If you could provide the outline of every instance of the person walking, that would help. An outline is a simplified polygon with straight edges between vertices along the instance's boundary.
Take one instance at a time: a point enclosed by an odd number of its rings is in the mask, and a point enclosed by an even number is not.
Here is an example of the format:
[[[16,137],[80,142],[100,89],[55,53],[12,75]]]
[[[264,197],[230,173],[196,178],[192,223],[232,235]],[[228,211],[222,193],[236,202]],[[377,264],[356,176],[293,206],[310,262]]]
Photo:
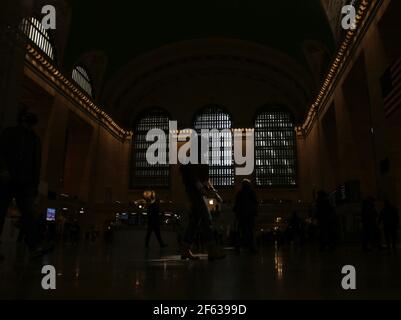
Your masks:
[[[196,256],[192,254],[191,248],[194,242],[196,234],[197,234],[200,228],[203,239],[206,244],[208,255],[208,259],[212,261],[225,258],[225,254],[218,248],[214,240],[214,234],[211,214],[207,204],[208,197],[215,197],[219,202],[223,201],[214,188],[209,179],[209,169],[208,165],[189,164],[189,165],[181,165],[181,172],[186,191],[191,207],[189,214],[189,221],[184,238],[181,257],[184,260],[188,259],[193,260],[200,259]]]
[[[258,203],[255,191],[254,190],[251,181],[247,179],[243,179],[240,191],[237,193],[233,210],[236,216],[238,228],[237,251],[241,246],[241,244],[245,245],[248,248],[253,252],[256,252],[256,248],[254,236],[255,220],[257,215],[258,207]]]
[[[363,201],[361,214],[362,220],[362,242],[363,250],[368,251],[375,247],[379,249],[381,248],[380,239],[380,233],[378,223],[379,216],[375,206],[375,202],[373,197],[369,197]]]
[[[329,198],[327,194],[324,190],[320,190],[317,197],[316,204],[316,218],[318,226],[319,232],[319,237],[320,249],[323,250],[327,249],[332,250],[335,248],[336,232],[336,218],[334,209],[330,202]]]
[[[158,241],[161,248],[167,247],[167,246],[163,241],[161,236],[160,227],[160,207],[159,202],[156,198],[156,196],[155,192],[152,192],[150,199],[148,201],[148,208],[147,212],[148,222],[147,232],[145,240],[145,247],[149,249],[150,240],[152,233],[154,233]]]
[[[383,223],[383,228],[386,242],[388,250],[396,251],[397,239],[397,234],[399,226],[399,216],[397,208],[391,204],[391,203],[387,198],[384,203],[384,207],[380,213],[379,224]]]
[[[1,234],[7,212],[14,197],[21,216],[21,231],[25,236],[25,241],[30,251],[32,257],[40,256],[52,249],[52,245],[41,246],[39,220],[36,215],[35,208],[35,202],[37,198],[40,178],[41,156],[41,144],[40,139],[34,131],[34,127],[38,124],[38,116],[25,110],[20,113],[17,126],[8,128],[3,131],[0,136],[0,234]]]

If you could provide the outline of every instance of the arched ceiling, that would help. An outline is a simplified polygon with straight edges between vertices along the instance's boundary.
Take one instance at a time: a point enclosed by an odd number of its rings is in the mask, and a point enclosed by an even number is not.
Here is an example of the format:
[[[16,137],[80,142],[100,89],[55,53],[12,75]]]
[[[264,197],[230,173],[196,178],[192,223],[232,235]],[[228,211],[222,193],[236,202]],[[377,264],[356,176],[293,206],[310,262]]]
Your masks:
[[[209,59],[208,65],[203,61],[201,68],[203,72],[234,73],[238,76],[258,78],[274,91],[275,87],[285,94],[293,94],[290,101],[297,106],[300,120],[314,92],[310,62],[305,56],[305,42],[312,41],[319,43],[330,55],[335,46],[331,29],[320,0],[297,0],[277,1],[255,0],[168,0],[127,1],[123,0],[106,1],[90,0],[72,0],[72,13],[71,30],[65,54],[66,65],[70,67],[86,52],[104,52],[108,58],[103,87],[101,91],[102,103],[111,108],[110,113],[118,117],[120,121],[125,120],[127,115],[124,110],[128,104],[134,105],[146,92],[145,86],[155,87],[145,81],[142,85],[143,91],[137,86],[135,76],[149,79],[149,72],[165,71],[167,67],[181,65],[174,73],[176,79],[192,73],[196,70],[196,64],[203,59]],[[230,46],[226,47],[227,54],[219,58],[215,54],[222,48],[214,41],[208,42],[213,46],[197,54],[186,49],[184,54],[173,59],[171,48],[180,48],[179,43],[189,43],[198,39],[225,39],[224,43],[231,41],[243,42],[241,53],[235,52],[229,55]],[[150,57],[167,51],[163,48],[169,48],[169,59],[164,61],[162,55],[156,64]],[[260,47],[265,47],[269,53],[262,58]],[[248,58],[246,54],[246,43],[250,43]],[[141,61],[152,62],[147,66],[141,65]],[[169,79],[164,73],[161,82]],[[181,74],[177,71],[180,67],[185,69]]]
[[[277,1],[255,0],[168,0],[127,1],[123,0],[106,1],[90,0],[72,0],[72,11],[71,32],[67,49],[67,62],[72,63],[84,52],[95,50],[104,50],[109,57],[109,74],[122,67],[135,56],[152,50],[172,42],[202,38],[216,37],[233,38],[254,41],[278,49],[303,62],[304,60],[301,48],[303,41],[309,39],[318,40],[330,49],[333,49],[333,37],[326,15],[319,0],[295,0]]]
[[[103,90],[102,99],[105,105],[109,107],[111,112],[127,125],[137,113],[151,104],[167,106],[169,101],[166,90],[174,95],[170,108],[174,108],[178,103],[192,107],[203,100],[205,104],[214,103],[223,103],[224,97],[231,96],[237,97],[244,96],[249,102],[248,108],[256,108],[265,103],[278,103],[287,105],[292,109],[297,120],[302,121],[308,101],[314,89],[314,84],[310,77],[306,76],[306,70],[290,57],[274,49],[248,41],[240,40],[215,38],[176,42],[162,47],[147,54],[135,58],[113,76]],[[250,106],[256,95],[264,96],[255,106]],[[190,99],[182,100],[189,93]],[[242,84],[236,87],[233,82]]]

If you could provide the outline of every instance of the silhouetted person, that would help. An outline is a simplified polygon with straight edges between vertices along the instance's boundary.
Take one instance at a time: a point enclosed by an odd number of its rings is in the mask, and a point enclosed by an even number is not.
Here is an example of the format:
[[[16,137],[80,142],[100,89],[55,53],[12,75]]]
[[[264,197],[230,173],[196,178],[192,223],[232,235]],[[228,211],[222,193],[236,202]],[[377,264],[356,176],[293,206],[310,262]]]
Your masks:
[[[199,259],[192,254],[191,247],[199,230],[207,248],[209,260],[224,259],[225,255],[216,244],[214,240],[214,234],[212,218],[208,205],[208,197],[212,197],[221,202],[223,201],[213,186],[209,179],[209,165],[199,163],[208,163],[206,154],[201,151],[202,143],[207,143],[206,138],[199,137],[197,145],[198,149],[198,164],[181,165],[180,169],[186,191],[191,207],[188,224],[184,237],[182,247],[181,258],[194,260]],[[191,147],[195,148],[195,144]]]
[[[77,220],[76,221],[75,219],[70,228],[70,233],[71,241],[72,245],[77,246],[79,243],[81,229]]]
[[[40,176],[41,156],[41,145],[40,140],[33,130],[38,121],[37,115],[25,111],[20,113],[17,126],[5,129],[0,136],[0,226],[3,226],[5,217],[12,199],[15,198],[17,206],[21,215],[21,225],[22,231],[25,236],[25,241],[31,252],[32,256],[42,255],[47,248],[39,247],[40,238],[39,233],[39,221],[36,217],[35,210],[35,201],[38,195],[38,189]]]
[[[304,241],[304,225],[302,220],[298,215],[298,214],[295,210],[288,222],[288,232],[289,240],[291,241],[295,241],[295,239],[298,239],[300,245],[302,245]]]
[[[225,256],[217,247],[214,238],[214,234],[211,214],[207,204],[207,196],[211,195],[222,201],[220,197],[215,190],[209,180],[209,167],[206,165],[182,165],[180,169],[187,194],[190,202],[191,208],[189,215],[189,222],[184,237],[181,258],[186,259],[197,260],[198,258],[192,254],[191,248],[200,227],[203,239],[207,247],[209,260],[214,260],[224,258]]]
[[[380,232],[378,226],[378,213],[376,209],[374,199],[371,197],[369,197],[363,201],[361,214],[362,220],[362,233],[363,250],[370,250],[372,245],[374,247],[380,248]]]
[[[399,224],[399,217],[397,208],[391,204],[389,200],[385,200],[384,207],[380,213],[379,222],[383,224],[384,233],[387,246],[388,249],[395,251],[397,243],[397,235]]]
[[[21,222],[19,221],[15,223],[15,227],[18,229],[18,233],[17,242],[20,243],[24,242],[25,235],[21,225]]]
[[[233,210],[235,212],[238,224],[238,230],[239,238],[237,243],[238,249],[242,243],[252,251],[256,251],[254,235],[255,223],[255,219],[257,215],[258,207],[258,203],[257,199],[256,194],[253,188],[250,180],[244,179],[240,191],[237,193]]]
[[[145,244],[146,248],[149,248],[149,244],[151,235],[154,232],[159,243],[160,247],[166,247],[167,245],[163,242],[160,231],[160,210],[159,201],[157,200],[154,192],[152,192],[152,195],[150,200],[149,201],[147,212],[148,221],[147,236],[146,234]]]
[[[322,189],[318,194],[316,202],[316,218],[318,225],[320,236],[319,234],[320,249],[323,250],[327,248],[330,249],[334,249],[335,243],[335,235],[336,221],[335,212],[333,207],[330,203],[327,193]]]
[[[108,245],[112,244],[113,240],[113,225],[110,223],[105,226],[104,235],[104,239],[107,245],[108,243]]]
[[[311,206],[308,211],[308,216],[306,220],[305,221],[305,235],[308,240],[309,241],[314,242],[316,238],[316,236],[318,232],[316,223],[316,219],[314,219],[314,214]]]

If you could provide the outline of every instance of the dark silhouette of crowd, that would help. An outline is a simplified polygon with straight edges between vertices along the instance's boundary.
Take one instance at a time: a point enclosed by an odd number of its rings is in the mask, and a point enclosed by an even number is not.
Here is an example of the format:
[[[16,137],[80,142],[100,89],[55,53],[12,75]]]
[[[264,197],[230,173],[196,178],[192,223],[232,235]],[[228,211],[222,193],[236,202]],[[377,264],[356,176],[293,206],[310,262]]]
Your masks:
[[[255,223],[255,219],[257,215],[258,211],[258,201],[250,180],[246,179],[242,181],[242,185],[240,191],[237,193],[233,210],[235,214],[237,222],[237,237],[236,246],[238,251],[241,246],[247,247],[249,249],[253,252],[256,252],[255,237],[254,238]]]
[[[324,190],[318,192],[316,203],[316,212],[315,219],[316,219],[319,231],[319,241],[320,249],[323,250],[327,249],[332,251],[335,247],[336,243],[336,216],[335,211],[333,206],[330,202],[328,194]]]
[[[19,241],[24,241],[30,250],[32,257],[38,257],[53,249],[53,245],[46,242],[41,231],[41,219],[37,214],[35,205],[38,195],[41,161],[41,142],[34,129],[39,120],[35,114],[22,110],[18,118],[18,125],[4,130],[0,136],[0,236],[3,228],[6,214],[11,203],[14,198],[21,215],[18,225],[19,231]],[[199,260],[192,250],[196,245],[199,250],[207,249],[209,260],[223,259],[225,255],[222,250],[224,230],[215,228],[213,220],[224,214],[221,210],[222,199],[209,178],[209,165],[187,164],[180,167],[183,182],[190,205],[187,227],[181,238],[181,259]],[[273,239],[279,246],[286,242],[296,243],[302,246],[307,242],[314,242],[316,233],[320,251],[332,251],[339,245],[339,220],[336,213],[336,207],[330,196],[323,190],[319,190],[310,216],[305,219],[295,210],[288,219],[286,229],[277,226],[273,231]],[[376,200],[372,197],[367,197],[362,203],[360,214],[362,246],[363,250],[383,249],[381,235],[383,230],[385,248],[395,252],[397,247],[399,220],[398,210],[388,199],[384,199],[384,205],[380,213],[376,207]],[[255,232],[259,206],[257,195],[250,180],[244,179],[236,196],[232,210],[235,214],[234,244],[238,252],[242,247],[252,252],[257,252],[257,244]],[[149,248],[151,236],[154,232],[160,247],[167,247],[161,236],[160,219],[160,203],[153,191],[151,198],[147,199],[147,218],[148,226],[144,247]],[[79,243],[80,227],[77,220],[71,227],[71,238],[74,245]],[[208,205],[209,198],[216,199],[218,203],[211,212]],[[109,225],[104,234],[112,236],[112,230]],[[5,258],[0,253],[0,260]],[[201,140],[199,146],[203,145]]]
[[[384,204],[380,214],[376,208],[375,199],[372,197],[368,197],[363,201],[361,210],[362,226],[362,240],[363,248],[366,252],[375,249],[383,250],[380,227],[382,227],[387,250],[396,251],[399,225],[399,218],[398,209],[387,199],[384,200]]]
[[[161,248],[167,247],[162,238],[160,230],[160,205],[155,193],[156,192],[152,192],[150,197],[147,201],[147,213],[148,223],[147,232],[145,240],[145,247],[149,249],[150,240],[152,233],[154,233],[159,243]]]
[[[379,215],[375,205],[375,201],[373,197],[369,197],[363,201],[361,210],[362,232],[362,245],[364,250],[368,251],[374,248],[381,249],[380,235],[380,231],[378,223]]]
[[[398,234],[397,234],[399,227],[399,216],[398,209],[393,205],[391,203],[387,198],[384,203],[384,206],[380,214],[379,219],[379,224],[383,225],[384,234],[386,243],[389,250],[396,251],[397,241]]]
[[[301,247],[305,242],[305,221],[300,217],[296,211],[294,211],[291,216],[288,222],[287,235],[289,242],[298,243]]]
[[[6,214],[11,203],[14,197],[21,216],[19,225],[21,232],[21,237],[27,245],[33,258],[39,256],[52,249],[52,245],[42,243],[40,228],[40,220],[35,209],[35,202],[38,196],[41,162],[41,141],[34,129],[38,122],[38,117],[24,108],[20,112],[18,119],[18,126],[7,128],[0,134],[0,236],[2,234]]]

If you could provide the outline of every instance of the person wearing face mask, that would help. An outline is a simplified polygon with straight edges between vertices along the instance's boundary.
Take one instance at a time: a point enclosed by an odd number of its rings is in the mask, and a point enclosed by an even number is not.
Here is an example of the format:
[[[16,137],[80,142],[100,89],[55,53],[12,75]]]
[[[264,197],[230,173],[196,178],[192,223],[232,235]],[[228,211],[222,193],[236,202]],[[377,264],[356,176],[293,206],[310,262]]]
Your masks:
[[[32,257],[40,256],[51,248],[45,248],[39,245],[40,241],[39,230],[39,221],[36,216],[35,207],[35,202],[37,198],[40,177],[41,157],[41,144],[40,139],[33,129],[37,125],[38,121],[36,114],[24,110],[20,112],[18,119],[18,126],[7,128],[0,134],[0,235],[1,235],[6,215],[11,202],[14,198],[21,216],[20,224],[21,230],[25,236],[25,241],[30,250]],[[0,260],[5,257],[0,255]]]

